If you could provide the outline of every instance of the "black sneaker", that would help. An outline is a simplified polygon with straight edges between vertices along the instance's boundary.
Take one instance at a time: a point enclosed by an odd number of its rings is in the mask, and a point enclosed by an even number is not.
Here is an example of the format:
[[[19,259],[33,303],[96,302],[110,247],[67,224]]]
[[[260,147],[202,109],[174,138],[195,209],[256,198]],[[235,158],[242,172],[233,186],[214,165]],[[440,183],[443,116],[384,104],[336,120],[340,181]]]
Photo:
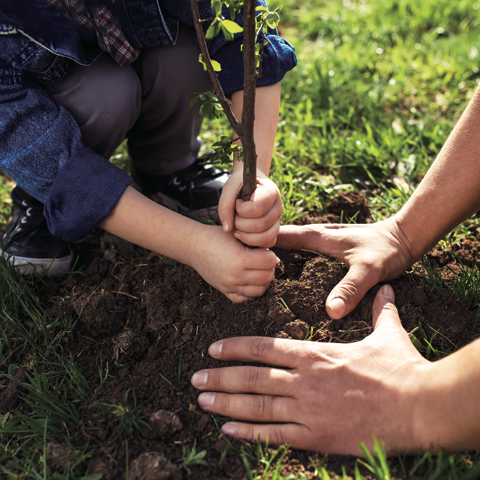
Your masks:
[[[11,196],[13,204],[12,211],[12,220],[2,240],[2,252],[5,257],[16,266],[19,273],[24,274],[36,272],[41,273],[46,269],[49,276],[68,272],[71,268],[73,257],[73,252],[68,242],[52,235],[48,229],[46,220],[43,214],[43,204],[29,195],[17,186],[12,192]]]
[[[148,174],[138,167],[132,165],[132,176],[141,189],[142,193],[162,205],[172,210],[192,218],[205,217],[215,221],[218,220],[218,203],[224,185],[229,178],[230,174],[211,165],[204,165],[202,157],[198,159],[188,168],[166,176],[157,176]]]

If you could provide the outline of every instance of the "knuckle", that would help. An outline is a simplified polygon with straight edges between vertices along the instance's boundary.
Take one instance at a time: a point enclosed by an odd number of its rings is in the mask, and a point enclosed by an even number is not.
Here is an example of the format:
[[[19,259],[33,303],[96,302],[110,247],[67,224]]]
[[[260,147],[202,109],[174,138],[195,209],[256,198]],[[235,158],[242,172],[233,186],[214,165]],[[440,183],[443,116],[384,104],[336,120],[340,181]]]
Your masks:
[[[266,283],[271,283],[273,280],[275,276],[275,273],[274,268],[273,270],[269,270],[266,275]]]
[[[245,440],[253,442],[257,440],[258,436],[258,434],[257,427],[253,425],[247,424],[241,424],[239,428],[239,435],[240,437],[245,439]]]
[[[267,337],[261,337],[253,340],[252,341],[249,346],[250,352],[253,358],[259,359],[259,360],[266,356],[271,348],[271,340]]]
[[[266,286],[259,286],[251,287],[249,291],[248,292],[248,296],[251,297],[259,297],[263,295],[267,289],[268,287],[268,285],[264,285]]]
[[[339,285],[335,296],[339,296],[345,299],[345,300],[350,299],[354,299],[359,302],[362,298],[362,293],[354,283],[348,281],[344,281],[343,283]]]
[[[388,303],[384,305],[382,310],[387,312],[397,314],[398,316],[398,310],[396,306],[392,303]]]
[[[259,419],[261,419],[265,418],[265,414],[267,410],[267,401],[266,397],[262,396],[252,396],[251,400],[252,404],[251,405],[252,411],[255,417]]]
[[[221,376],[221,372],[217,369],[209,369],[208,372],[207,383],[205,384],[203,388],[217,389],[218,385],[222,382]]]
[[[277,445],[281,445],[287,443],[286,433],[283,427],[279,425],[277,425],[271,429],[269,436],[269,441],[273,444]]]
[[[233,406],[232,403],[233,396],[228,394],[216,394],[215,401],[215,408],[219,408],[222,412],[225,412],[230,413]]]
[[[244,381],[246,388],[250,391],[254,391],[259,381],[259,369],[255,367],[251,367],[244,372]]]
[[[269,246],[273,246],[275,245],[278,234],[278,233],[277,229],[270,229],[266,232],[265,233],[265,243],[269,245]]]

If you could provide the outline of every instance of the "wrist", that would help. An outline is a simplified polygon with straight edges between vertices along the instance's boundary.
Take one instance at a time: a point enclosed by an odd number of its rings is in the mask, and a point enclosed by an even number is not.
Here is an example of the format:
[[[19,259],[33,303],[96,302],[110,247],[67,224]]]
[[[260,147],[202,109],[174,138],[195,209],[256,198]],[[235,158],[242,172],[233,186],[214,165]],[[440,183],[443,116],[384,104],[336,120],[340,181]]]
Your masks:
[[[422,257],[423,254],[427,251],[428,247],[425,243],[423,232],[411,227],[410,223],[405,218],[400,211],[399,213],[388,219],[382,222],[385,226],[393,235],[401,247],[410,266]]]
[[[458,451],[471,450],[480,448],[480,410],[478,404],[478,398],[480,391],[480,371],[478,367],[478,356],[480,352],[480,341],[478,340],[449,356],[425,366],[421,374],[422,390],[420,395],[416,412],[416,437],[419,445],[425,450],[437,451],[442,448],[451,451]]]

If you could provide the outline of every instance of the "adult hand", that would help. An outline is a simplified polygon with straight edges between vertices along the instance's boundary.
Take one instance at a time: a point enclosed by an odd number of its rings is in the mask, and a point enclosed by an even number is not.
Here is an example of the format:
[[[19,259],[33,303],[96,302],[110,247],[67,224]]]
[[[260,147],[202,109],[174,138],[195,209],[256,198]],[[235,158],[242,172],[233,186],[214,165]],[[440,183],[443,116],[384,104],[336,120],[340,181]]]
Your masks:
[[[280,193],[277,187],[261,170],[257,168],[257,187],[250,200],[246,202],[239,198],[243,185],[243,168],[237,168],[224,186],[218,208],[219,216],[225,232],[230,232],[235,227],[234,236],[245,244],[265,248],[274,247],[280,227],[280,223],[283,206]]]
[[[411,266],[417,258],[411,245],[396,222],[395,216],[387,220],[373,224],[343,225],[330,225],[282,226],[277,240],[276,247],[284,249],[305,249],[319,252],[337,259],[345,263],[349,270],[346,276],[330,293],[326,302],[327,312],[332,318],[337,319],[341,318],[352,311],[358,304],[368,290],[379,282],[396,278]]]
[[[361,441],[372,449],[372,434],[384,441],[388,452],[404,451],[420,446],[417,433],[424,430],[416,414],[418,393],[429,375],[428,368],[431,364],[418,353],[402,326],[395,306],[393,289],[387,284],[378,292],[373,305],[373,318],[374,332],[361,342],[347,344],[321,343],[260,337],[241,337],[222,340],[210,345],[209,354],[218,360],[262,363],[273,367],[227,367],[196,372],[191,383],[197,388],[207,392],[199,396],[199,405],[206,411],[252,423],[227,422],[222,428],[222,433],[254,442],[259,436],[263,442],[268,438],[270,445],[288,443],[295,448],[321,451],[325,453],[359,455]]]
[[[237,240],[231,233],[225,233],[221,227],[213,226],[204,227],[198,234],[197,246],[189,264],[211,285],[222,293],[233,302],[237,303],[263,295],[274,278],[275,267],[279,260],[273,252],[265,248],[250,249]]]

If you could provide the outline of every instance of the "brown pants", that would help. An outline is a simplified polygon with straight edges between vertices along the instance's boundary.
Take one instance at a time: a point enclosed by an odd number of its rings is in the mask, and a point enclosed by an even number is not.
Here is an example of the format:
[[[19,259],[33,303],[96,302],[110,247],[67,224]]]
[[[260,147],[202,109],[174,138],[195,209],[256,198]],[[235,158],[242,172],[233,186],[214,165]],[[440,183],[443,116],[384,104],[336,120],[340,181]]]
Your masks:
[[[201,144],[198,137],[203,119],[199,112],[199,103],[190,108],[189,103],[195,92],[202,93],[213,88],[207,73],[198,61],[199,52],[191,39],[187,27],[181,26],[176,45],[172,46],[143,49],[138,59],[130,65],[121,67],[106,53],[102,55],[90,66],[81,66],[72,62],[69,66],[66,78],[58,85],[44,87],[52,100],[63,106],[73,115],[81,130],[84,144],[108,159],[127,136],[129,149],[133,162],[146,172],[155,175],[167,175],[187,167],[195,160]]]

